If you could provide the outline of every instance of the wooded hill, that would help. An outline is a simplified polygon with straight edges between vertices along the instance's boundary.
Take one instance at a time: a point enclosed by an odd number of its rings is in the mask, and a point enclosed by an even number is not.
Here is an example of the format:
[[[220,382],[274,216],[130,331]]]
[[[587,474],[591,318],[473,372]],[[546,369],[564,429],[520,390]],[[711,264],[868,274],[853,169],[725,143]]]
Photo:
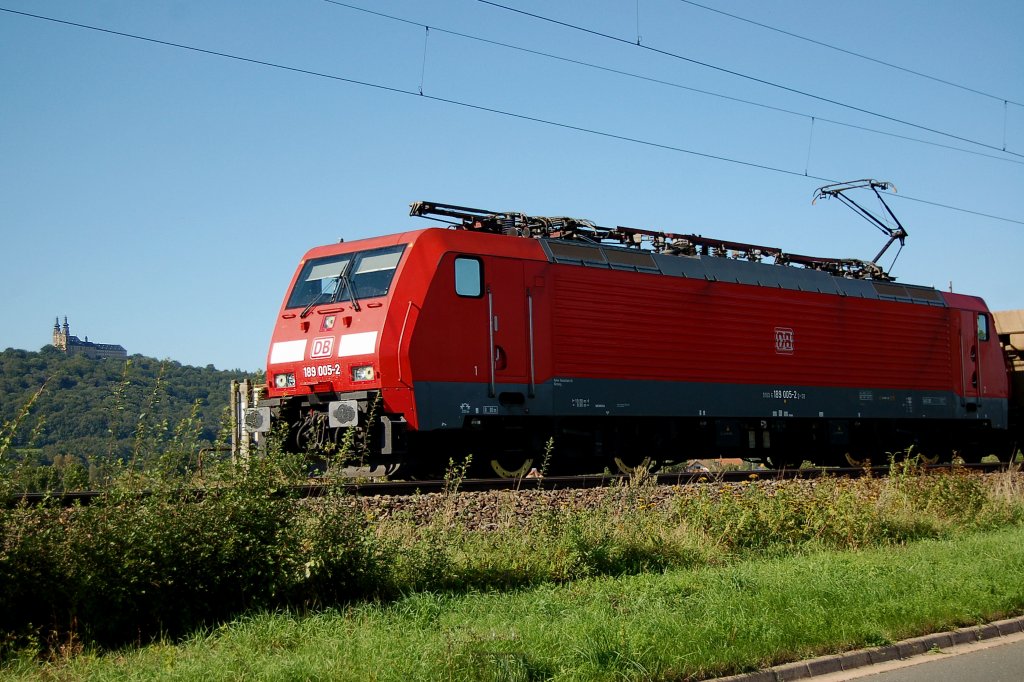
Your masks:
[[[217,370],[211,365],[201,368],[135,354],[128,359],[92,359],[81,356],[69,356],[49,345],[37,353],[10,348],[0,353],[0,423],[5,424],[4,437],[15,423],[8,456],[31,457],[39,465],[69,457],[85,465],[98,457],[117,458],[129,456],[142,439],[152,442],[170,441],[177,430],[187,429],[190,445],[215,443],[228,407],[230,381],[255,377],[240,370]],[[27,404],[32,404],[27,416],[18,418]]]

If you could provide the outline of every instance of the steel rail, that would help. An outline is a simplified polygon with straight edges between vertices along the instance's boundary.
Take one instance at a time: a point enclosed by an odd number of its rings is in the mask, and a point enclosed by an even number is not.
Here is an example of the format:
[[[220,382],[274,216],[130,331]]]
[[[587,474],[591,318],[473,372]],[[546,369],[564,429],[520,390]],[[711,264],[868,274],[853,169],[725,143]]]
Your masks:
[[[586,489],[621,485],[630,481],[633,476],[625,474],[595,474],[572,476],[547,476],[532,478],[489,479],[467,478],[455,483],[443,480],[364,481],[336,482],[318,481],[283,487],[274,494],[281,499],[293,497],[299,499],[323,497],[335,493],[358,496],[411,496],[415,494],[495,491]],[[728,483],[751,481],[810,479],[833,477],[857,478],[864,476],[886,477],[892,468],[887,465],[868,467],[819,467],[796,469],[781,469],[679,472],[650,474],[651,479],[659,486]],[[21,505],[34,506],[48,503],[63,507],[88,504],[102,498],[116,499],[110,491],[77,491],[16,494],[8,497],[4,505],[9,508]],[[1014,465],[1002,462],[953,465],[948,464],[922,465],[921,469],[928,472],[962,470],[992,473],[1005,471]],[[184,502],[196,502],[223,489],[191,487],[179,489],[175,494]],[[142,490],[135,497],[150,497],[153,491]]]

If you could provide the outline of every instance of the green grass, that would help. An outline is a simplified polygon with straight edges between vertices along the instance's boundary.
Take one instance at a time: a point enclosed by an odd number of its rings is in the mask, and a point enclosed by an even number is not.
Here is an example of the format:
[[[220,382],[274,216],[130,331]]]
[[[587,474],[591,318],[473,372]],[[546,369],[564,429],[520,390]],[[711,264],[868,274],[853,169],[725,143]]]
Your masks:
[[[328,670],[336,658],[353,671],[392,648],[414,647],[416,670],[406,670],[412,678],[452,674],[457,679],[542,679],[582,668],[597,677],[641,670],[640,677],[669,677],[732,669],[802,652],[807,643],[779,631],[795,608],[772,601],[850,583],[852,594],[872,598],[871,588],[818,566],[797,577],[782,562],[831,554],[835,566],[858,560],[856,552],[905,553],[924,540],[949,540],[951,547],[981,533],[1024,527],[1024,479],[1018,471],[985,477],[963,471],[922,475],[911,465],[897,465],[886,479],[795,481],[664,488],[639,475],[622,487],[556,496],[538,491],[462,497],[451,492],[375,509],[341,493],[303,502],[278,495],[295,462],[268,456],[222,472],[224,486],[209,477],[206,495],[185,505],[173,478],[147,496],[137,495],[138,478],[130,470],[117,480],[122,484],[82,509],[17,506],[0,512],[0,660],[15,661],[30,675],[29,661],[64,661],[68,667],[39,669],[69,676],[100,654],[161,639],[171,643],[256,612],[309,614],[301,622],[268,621],[269,643],[244,644],[261,652],[291,647],[305,652],[306,628],[326,621],[328,630],[348,633],[342,643],[320,639]],[[683,620],[731,624],[726,631],[676,635],[732,645],[770,626],[775,648],[735,659],[709,657],[703,648],[669,657],[658,632],[676,632],[662,614],[701,607]],[[883,595],[903,588],[889,577],[918,586],[930,579],[905,567],[890,575],[885,563],[852,571],[883,578]],[[159,650],[177,666],[207,655],[201,648],[159,646],[121,655],[129,660]],[[739,618],[740,608],[720,595],[752,592],[770,618]],[[769,567],[772,588],[761,587],[762,577],[735,572],[747,565]],[[467,594],[479,594],[487,625],[464,624],[475,620]],[[554,609],[537,616],[518,606],[517,595]],[[312,663],[264,658],[253,671]],[[639,631],[657,644],[653,660],[635,637]],[[934,585],[937,594],[965,573],[950,572]],[[846,643],[850,624],[844,622],[828,643]],[[379,671],[402,670],[405,664],[384,657]],[[988,617],[993,610],[980,601],[970,617]],[[611,604],[611,613],[593,613],[602,595]],[[890,634],[876,629],[860,636],[870,642]],[[693,587],[657,583],[667,575]],[[707,593],[702,587],[724,580],[727,587]],[[320,614],[346,608],[343,620]],[[242,620],[241,631],[267,619]],[[665,596],[681,593],[685,600],[664,603]],[[571,651],[551,651],[548,638]],[[833,593],[822,604],[842,602]],[[646,579],[659,586],[643,592]],[[429,627],[416,629],[426,613]],[[810,632],[829,631],[817,622]],[[623,632],[605,630],[614,621]]]
[[[162,643],[100,655],[87,653],[41,666],[33,662],[12,662],[3,674],[10,679],[181,679],[498,680],[627,680],[704,678],[767,666],[788,660],[892,641],[915,635],[984,621],[1024,612],[1024,528],[1013,527],[897,546],[853,551],[805,551],[779,558],[750,558],[727,564],[619,577],[598,577],[516,591],[457,594],[416,593],[386,605],[368,604],[310,615],[264,614],[244,618],[179,644]]]
[[[525,517],[518,511],[514,493],[491,501],[491,531],[472,527],[472,520],[442,511],[431,518],[395,519],[376,522],[375,536],[388,547],[388,575],[400,592],[425,590],[512,589],[605,575],[621,575],[711,565],[753,554],[778,556],[806,549],[854,549],[899,544],[921,539],[955,537],[958,533],[997,528],[1024,522],[1024,477],[1011,473],[988,479],[962,472],[921,477],[897,470],[887,479],[828,479],[780,484],[743,483],[725,487],[711,485],[672,490],[641,481],[604,491],[597,507],[545,509]]]
[[[963,471],[923,475],[913,459],[894,464],[889,478],[777,483],[714,484],[674,489],[655,486],[642,472],[626,484],[605,490],[547,497],[538,490],[478,497],[455,494],[466,467],[452,465],[445,493],[377,507],[336,490],[325,498],[300,502],[284,493],[310,470],[304,454],[284,452],[274,438],[265,453],[236,465],[224,460],[193,471],[189,465],[199,431],[195,407],[170,435],[168,422],[136,424],[133,457],[96,470],[104,494],[86,507],[0,505],[0,679],[441,679],[464,680],[601,679],[695,679],[1021,612],[1021,542],[1024,525],[1024,477],[1018,471],[986,478]],[[9,457],[13,437],[39,393],[0,429],[0,501],[17,490],[69,487],[69,468],[41,467]],[[344,446],[333,458],[337,464],[353,454]]]

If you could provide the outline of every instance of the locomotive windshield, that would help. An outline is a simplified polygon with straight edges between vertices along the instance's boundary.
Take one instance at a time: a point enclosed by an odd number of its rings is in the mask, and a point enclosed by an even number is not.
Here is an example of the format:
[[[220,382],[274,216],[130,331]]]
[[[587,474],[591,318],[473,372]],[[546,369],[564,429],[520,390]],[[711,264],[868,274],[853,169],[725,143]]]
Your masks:
[[[306,308],[321,303],[334,302],[348,298],[355,304],[358,299],[385,296],[389,291],[395,270],[398,264],[405,245],[312,259],[305,263],[287,302],[286,308]]]

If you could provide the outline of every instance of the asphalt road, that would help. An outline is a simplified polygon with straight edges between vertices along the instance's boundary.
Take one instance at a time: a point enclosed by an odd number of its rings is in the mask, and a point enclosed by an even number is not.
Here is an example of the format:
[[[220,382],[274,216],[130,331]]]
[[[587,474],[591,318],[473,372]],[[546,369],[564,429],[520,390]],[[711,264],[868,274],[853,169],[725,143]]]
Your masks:
[[[1012,635],[953,647],[936,652],[930,652],[904,660],[888,662],[862,668],[815,677],[815,682],[837,682],[849,680],[864,680],[868,682],[942,682],[946,681],[965,682],[1024,682],[1024,632]]]

